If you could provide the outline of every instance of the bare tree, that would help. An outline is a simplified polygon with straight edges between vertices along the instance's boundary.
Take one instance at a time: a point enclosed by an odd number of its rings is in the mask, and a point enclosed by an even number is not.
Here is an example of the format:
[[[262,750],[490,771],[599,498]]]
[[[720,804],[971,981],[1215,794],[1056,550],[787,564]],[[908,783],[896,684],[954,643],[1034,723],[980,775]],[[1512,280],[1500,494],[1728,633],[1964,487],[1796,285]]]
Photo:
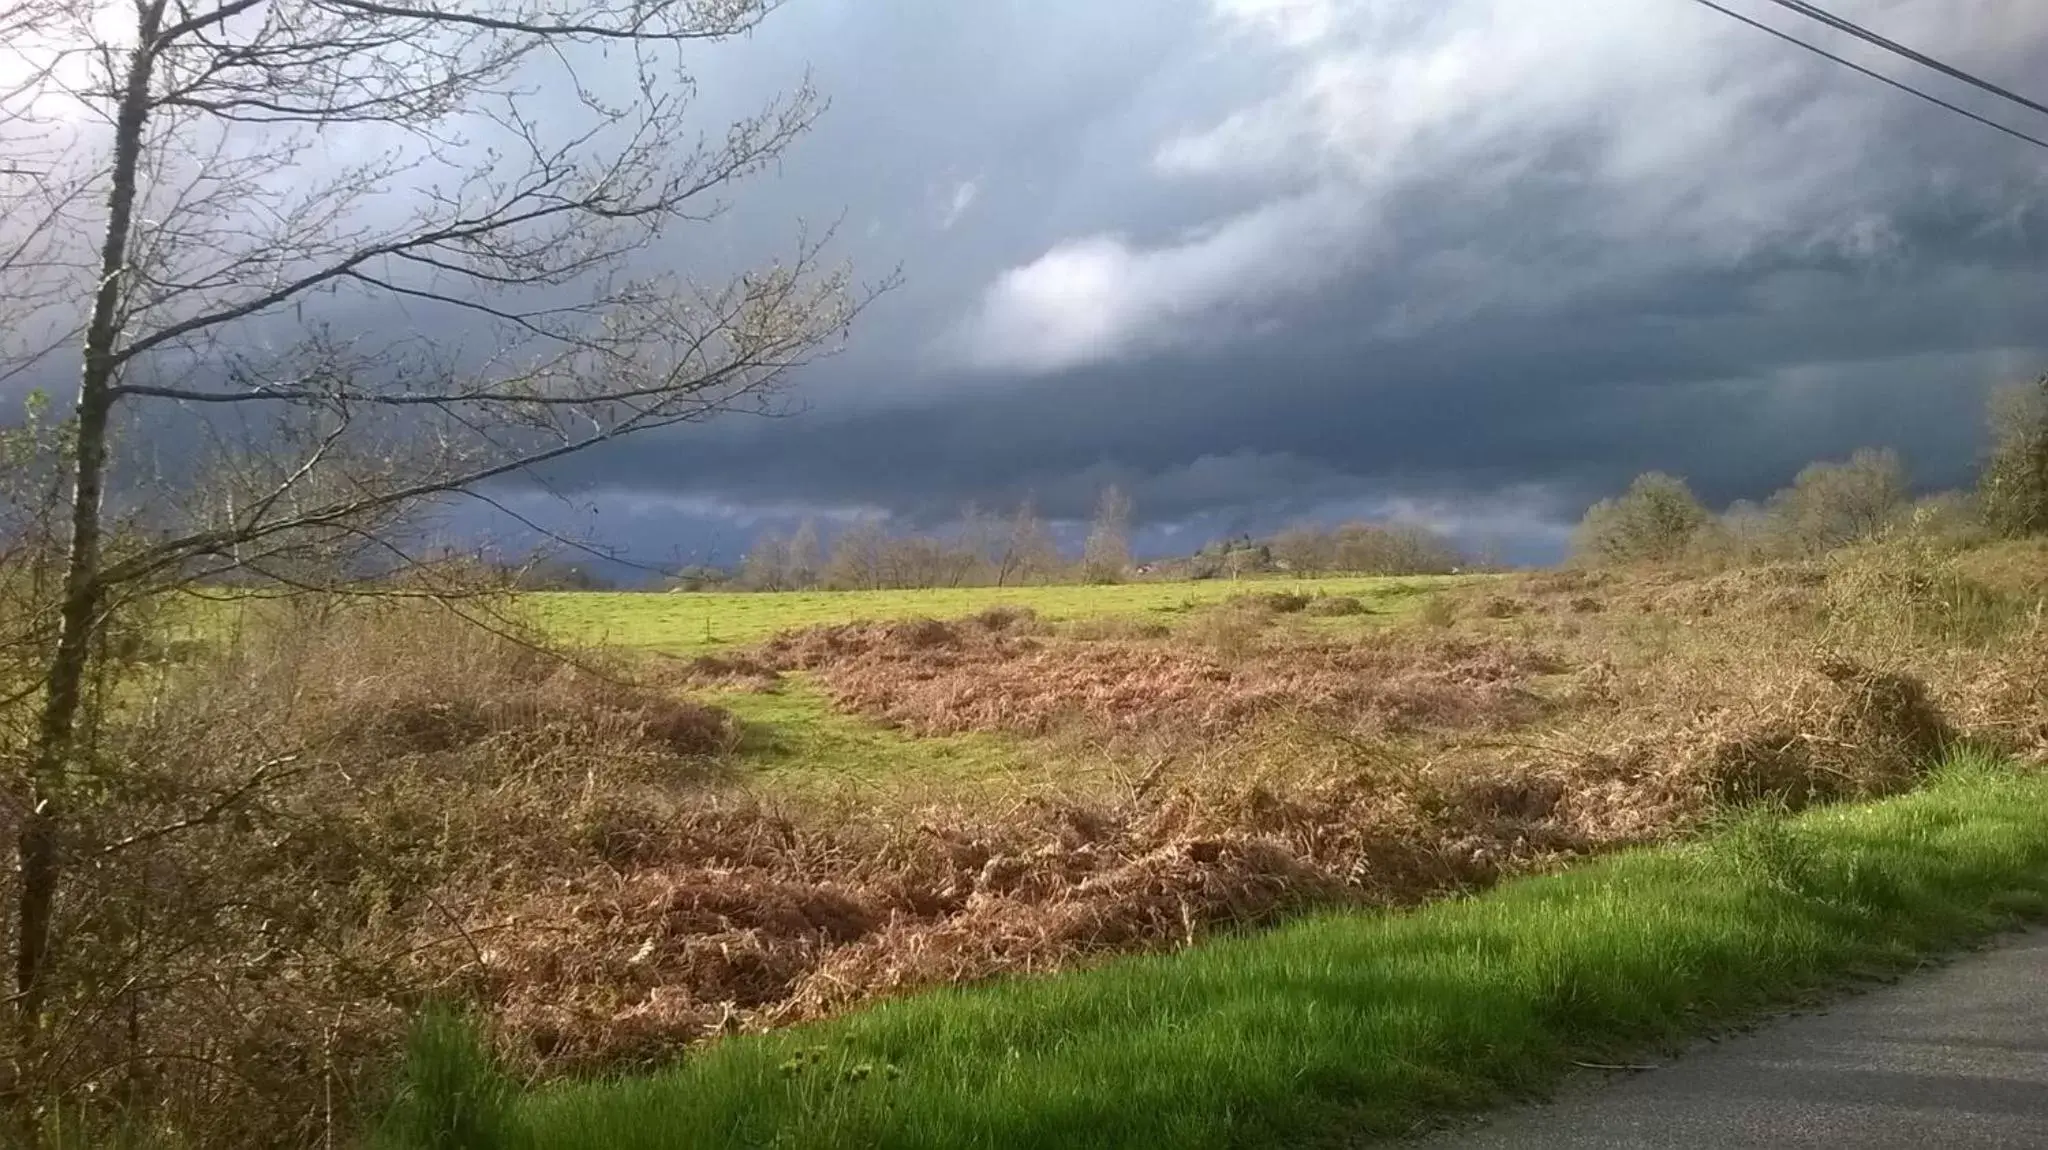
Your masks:
[[[879,585],[892,588],[919,589],[960,586],[973,564],[973,556],[953,540],[934,534],[906,534],[885,538],[880,552],[883,575]]]
[[[790,544],[779,536],[769,532],[758,538],[741,561],[740,580],[750,590],[774,592],[790,589]]]
[[[1006,528],[1001,518],[983,509],[976,503],[970,501],[961,510],[957,538],[959,548],[965,558],[962,580],[990,584],[998,583],[1006,541]]]
[[[810,589],[817,585],[824,567],[823,553],[817,526],[813,520],[805,519],[786,545],[786,575],[784,582],[789,589]]]
[[[634,258],[677,225],[717,215],[723,188],[773,162],[821,109],[807,86],[707,140],[694,131],[687,49],[750,31],[777,0],[135,0],[132,8],[56,0],[0,4],[0,136],[23,176],[0,177],[0,281],[14,320],[0,379],[77,369],[78,389],[65,458],[61,569],[25,768],[8,786],[20,811],[13,1000],[25,1048],[43,1031],[72,808],[91,801],[77,760],[81,704],[98,639],[117,605],[172,585],[234,573],[288,587],[331,586],[414,564],[419,517],[453,497],[490,498],[489,483],[621,438],[737,410],[773,413],[788,370],[833,347],[864,300],[845,272],[822,264],[823,237],[801,236],[786,260],[711,282],[694,282]],[[132,496],[143,480],[116,445],[147,448],[175,431],[183,438],[158,454],[188,460],[146,504]],[[136,531],[109,531],[120,509],[134,509]]]
[[[985,585],[987,581],[978,514],[972,517],[963,516],[962,520],[933,538],[932,561],[937,585],[955,588],[966,586]]]
[[[840,533],[835,540],[823,581],[833,589],[868,590],[890,586],[891,573],[888,567],[889,540],[881,521],[871,517],[864,517]]]
[[[1027,498],[1020,502],[1008,525],[1000,555],[995,564],[995,581],[997,586],[1050,577],[1060,567],[1060,556],[1054,539],[1031,499]]]
[[[1333,533],[1311,523],[1296,523],[1283,529],[1271,538],[1269,545],[1275,558],[1293,573],[1307,575],[1324,574],[1338,569],[1337,544]]]
[[[1131,554],[1129,537],[1132,507],[1129,497],[1118,486],[1112,485],[1102,491],[1083,553],[1083,574],[1090,583],[1114,582],[1120,580],[1131,565]]]

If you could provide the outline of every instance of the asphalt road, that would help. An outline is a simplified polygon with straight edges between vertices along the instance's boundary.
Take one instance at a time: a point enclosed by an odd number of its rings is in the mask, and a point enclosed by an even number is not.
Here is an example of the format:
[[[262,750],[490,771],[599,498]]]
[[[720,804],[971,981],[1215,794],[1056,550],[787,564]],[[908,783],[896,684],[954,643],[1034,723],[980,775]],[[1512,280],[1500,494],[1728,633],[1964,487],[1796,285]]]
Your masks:
[[[1827,1012],[1793,1017],[1736,1038],[1702,1046],[1658,1068],[1572,1085],[1556,1102],[1502,1113],[1486,1126],[1412,1143],[1435,1150],[1669,1150],[1705,1148],[1910,1148],[1914,1150],[1977,1148],[2048,1148],[2048,931],[2018,936],[1998,947],[1846,1001]]]

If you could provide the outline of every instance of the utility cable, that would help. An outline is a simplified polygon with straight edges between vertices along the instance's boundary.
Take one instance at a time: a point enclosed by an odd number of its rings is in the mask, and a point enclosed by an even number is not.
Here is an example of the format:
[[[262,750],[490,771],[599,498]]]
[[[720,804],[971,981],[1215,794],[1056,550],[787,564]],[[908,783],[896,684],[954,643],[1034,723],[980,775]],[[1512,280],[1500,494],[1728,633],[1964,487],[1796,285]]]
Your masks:
[[[2034,100],[1893,40],[1844,18],[1828,12],[1804,0],[1769,0],[1779,6],[1879,47],[1889,52],[2014,103],[2037,114],[2048,115],[2048,105]]]
[[[2012,137],[2048,150],[2048,140],[2032,135],[1989,118],[1947,100],[1860,64],[1796,36],[1733,10],[1713,0],[1694,0],[1694,2],[1892,87]]]

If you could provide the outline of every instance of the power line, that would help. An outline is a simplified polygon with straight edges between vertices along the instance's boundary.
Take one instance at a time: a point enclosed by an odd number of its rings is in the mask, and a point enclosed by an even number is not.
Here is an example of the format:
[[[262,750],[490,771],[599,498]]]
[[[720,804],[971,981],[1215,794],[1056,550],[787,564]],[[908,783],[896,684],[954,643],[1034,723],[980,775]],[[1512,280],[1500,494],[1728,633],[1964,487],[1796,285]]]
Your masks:
[[[1904,58],[1995,95],[2038,113],[2048,116],[2048,106],[1893,40],[1842,17],[1832,14],[1804,0],[1770,0],[1775,4],[1879,47]]]
[[[2048,141],[1998,122],[1940,97],[1855,62],[1819,46],[1726,7],[1714,0],[1693,0],[1703,6],[1894,88],[2012,137],[2048,150]]]

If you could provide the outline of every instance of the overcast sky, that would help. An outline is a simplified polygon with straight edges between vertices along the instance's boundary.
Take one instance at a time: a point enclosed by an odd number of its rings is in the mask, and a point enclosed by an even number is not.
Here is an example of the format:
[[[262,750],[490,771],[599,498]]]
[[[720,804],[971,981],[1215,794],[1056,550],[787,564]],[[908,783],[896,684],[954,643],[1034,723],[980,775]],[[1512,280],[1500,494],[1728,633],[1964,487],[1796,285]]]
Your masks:
[[[1078,515],[1105,480],[1127,484],[1156,547],[1313,514],[1417,517],[1540,558],[1589,500],[1648,467],[1683,472],[1713,501],[1767,494],[1807,460],[1871,444],[1898,446],[1924,484],[1961,482],[1978,451],[1984,389],[2048,366],[2048,153],[1982,128],[1681,0],[997,0],[793,1],[749,41],[707,54],[703,80],[735,109],[811,69],[834,107],[776,177],[756,184],[728,225],[741,246],[803,217],[845,216],[845,253],[876,273],[901,261],[907,284],[868,317],[847,355],[805,373],[800,418],[700,428],[586,459],[572,482],[596,513],[555,505],[545,513],[651,556],[663,547],[742,549],[754,530],[808,512],[923,518],[1032,493],[1055,515]],[[2032,0],[1835,0],[1836,11],[2022,90],[2048,71],[2048,9]],[[1904,66],[1753,0],[1736,6],[1897,74]]]
[[[1079,516],[1107,480],[1131,490],[1151,549],[1312,517],[1389,516],[1430,522],[1528,559],[1550,557],[1585,504],[1649,467],[1684,473],[1713,502],[1768,494],[1806,461],[1868,445],[1897,446],[1925,486],[1965,481],[1978,450],[1984,390],[2048,368],[2048,156],[1681,0],[792,0],[747,40],[705,48],[699,73],[707,127],[745,113],[810,73],[833,107],[777,170],[744,185],[729,218],[678,238],[666,258],[721,266],[784,246],[799,220],[843,219],[837,250],[872,276],[901,264],[906,283],[865,317],[845,355],[806,370],[796,384],[808,410],[788,420],[738,418],[621,445],[554,477],[567,498],[518,496],[525,511],[657,562],[676,555],[731,561],[762,528],[876,512],[912,524],[1032,494],[1052,516]],[[2037,0],[1826,0],[1830,9],[2042,99],[2048,95],[2048,6]],[[1979,108],[1994,103],[1754,0],[1726,3]]]

